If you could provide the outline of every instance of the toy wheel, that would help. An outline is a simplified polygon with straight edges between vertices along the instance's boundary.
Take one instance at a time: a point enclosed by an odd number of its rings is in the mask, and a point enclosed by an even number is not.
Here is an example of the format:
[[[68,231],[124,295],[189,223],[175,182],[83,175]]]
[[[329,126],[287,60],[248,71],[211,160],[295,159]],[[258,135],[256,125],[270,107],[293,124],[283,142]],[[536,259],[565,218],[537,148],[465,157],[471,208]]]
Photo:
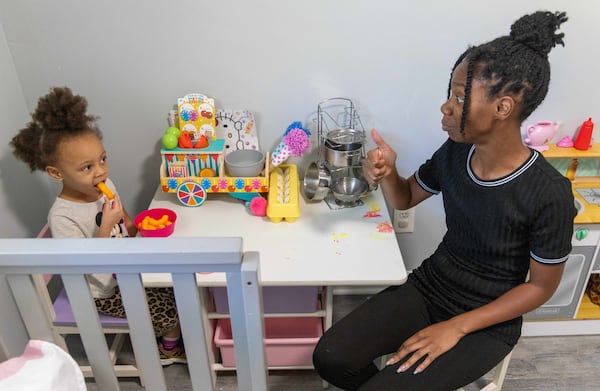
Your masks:
[[[207,197],[207,192],[197,183],[190,181],[181,183],[177,189],[176,193],[179,200],[183,205],[196,207],[201,205],[205,201]]]

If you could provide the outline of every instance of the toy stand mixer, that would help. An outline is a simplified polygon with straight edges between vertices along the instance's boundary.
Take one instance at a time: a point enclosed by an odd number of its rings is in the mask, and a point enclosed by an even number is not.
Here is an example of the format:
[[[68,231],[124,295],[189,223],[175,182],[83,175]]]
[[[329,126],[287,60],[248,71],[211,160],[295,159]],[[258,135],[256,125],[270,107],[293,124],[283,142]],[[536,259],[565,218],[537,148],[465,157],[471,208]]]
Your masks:
[[[366,155],[365,148],[366,134],[357,112],[352,101],[346,98],[332,98],[318,103],[317,116],[318,148],[318,160],[310,163],[304,176],[303,187],[305,198],[310,202],[325,201],[331,209],[339,209],[358,206],[363,203],[361,198],[365,196],[372,190],[362,172],[362,161]]]

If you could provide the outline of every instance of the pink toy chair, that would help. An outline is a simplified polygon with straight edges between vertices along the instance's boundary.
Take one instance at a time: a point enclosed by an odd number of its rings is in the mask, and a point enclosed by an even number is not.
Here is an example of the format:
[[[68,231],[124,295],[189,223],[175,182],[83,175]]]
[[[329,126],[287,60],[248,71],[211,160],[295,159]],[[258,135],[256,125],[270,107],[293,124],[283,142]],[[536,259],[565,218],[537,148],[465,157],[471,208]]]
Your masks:
[[[36,289],[40,298],[44,304],[44,308],[52,327],[55,344],[62,348],[65,352],[70,353],[65,339],[66,335],[78,335],[79,331],[65,290],[63,287],[53,301],[48,289],[48,285],[53,276],[51,275],[35,275],[33,278]],[[107,335],[115,335],[109,349],[115,372],[117,377],[139,377],[143,386],[143,381],[141,373],[135,365],[115,364],[126,337],[129,333],[129,326],[126,318],[120,318],[99,314],[99,318],[103,332]],[[42,239],[52,237],[49,227],[45,225],[36,237]],[[79,365],[85,377],[94,377],[90,365]]]

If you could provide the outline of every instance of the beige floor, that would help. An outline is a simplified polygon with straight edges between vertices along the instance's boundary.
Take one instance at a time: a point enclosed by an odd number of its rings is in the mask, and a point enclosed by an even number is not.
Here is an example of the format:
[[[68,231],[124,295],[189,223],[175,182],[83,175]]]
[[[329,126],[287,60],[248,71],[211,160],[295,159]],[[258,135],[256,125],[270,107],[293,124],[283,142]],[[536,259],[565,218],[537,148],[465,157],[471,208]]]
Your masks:
[[[522,338],[513,354],[502,391],[596,391],[600,389],[600,336],[570,336],[568,337],[536,337]],[[323,384],[319,377],[310,369],[300,371],[270,371],[269,381],[270,391],[323,391]],[[165,377],[170,390],[192,390],[186,366],[177,364],[164,368]],[[345,313],[364,297],[360,296],[335,296],[335,307],[334,320]],[[238,389],[235,376],[232,372],[220,372],[217,378],[217,391],[233,391]],[[145,390],[136,379],[120,379],[121,391]],[[90,379],[88,385],[89,391],[99,390]],[[475,385],[465,386],[465,391],[479,390]],[[328,387],[332,391],[339,390],[334,387]]]

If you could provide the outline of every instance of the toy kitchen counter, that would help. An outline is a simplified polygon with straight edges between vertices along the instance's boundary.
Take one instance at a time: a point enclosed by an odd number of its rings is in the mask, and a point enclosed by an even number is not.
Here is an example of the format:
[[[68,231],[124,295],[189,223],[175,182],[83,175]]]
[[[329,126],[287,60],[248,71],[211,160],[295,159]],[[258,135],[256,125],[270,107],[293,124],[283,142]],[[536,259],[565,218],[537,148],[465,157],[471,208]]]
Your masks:
[[[377,286],[401,284],[407,279],[407,273],[381,190],[373,191],[363,199],[363,204],[355,207],[335,210],[330,209],[325,202],[308,203],[300,196],[300,216],[293,222],[285,221],[274,223],[267,217],[258,217],[249,212],[242,201],[224,193],[213,193],[201,206],[195,207],[184,206],[159,186],[148,208],[169,208],[177,213],[177,221],[173,236],[186,237],[243,237],[243,250],[259,252],[260,279],[263,286]],[[225,276],[221,273],[198,275],[198,284],[204,286],[225,286]],[[144,279],[146,286],[170,285],[170,276],[155,275]]]
[[[562,279],[556,292],[545,304],[524,316],[526,320],[523,327],[522,336],[600,334],[600,307],[591,302],[586,290],[591,274],[600,273],[599,245],[600,241],[600,177],[598,161],[600,160],[600,144],[594,144],[586,150],[580,150],[570,147],[566,148],[550,145],[548,150],[543,152],[544,157],[558,170],[571,180],[575,203],[578,213],[574,220],[574,230],[572,240],[572,250],[566,263]]]
[[[600,144],[593,144],[588,150],[579,150],[571,147],[567,148],[559,147],[555,145],[550,145],[548,150],[543,152],[543,156],[553,164],[559,171],[563,171],[565,176],[571,179],[574,198],[578,213],[574,221],[575,224],[593,224],[600,223],[600,172],[598,172],[598,160],[600,160]],[[593,161],[594,165],[590,173],[583,173],[582,166],[585,161]]]

